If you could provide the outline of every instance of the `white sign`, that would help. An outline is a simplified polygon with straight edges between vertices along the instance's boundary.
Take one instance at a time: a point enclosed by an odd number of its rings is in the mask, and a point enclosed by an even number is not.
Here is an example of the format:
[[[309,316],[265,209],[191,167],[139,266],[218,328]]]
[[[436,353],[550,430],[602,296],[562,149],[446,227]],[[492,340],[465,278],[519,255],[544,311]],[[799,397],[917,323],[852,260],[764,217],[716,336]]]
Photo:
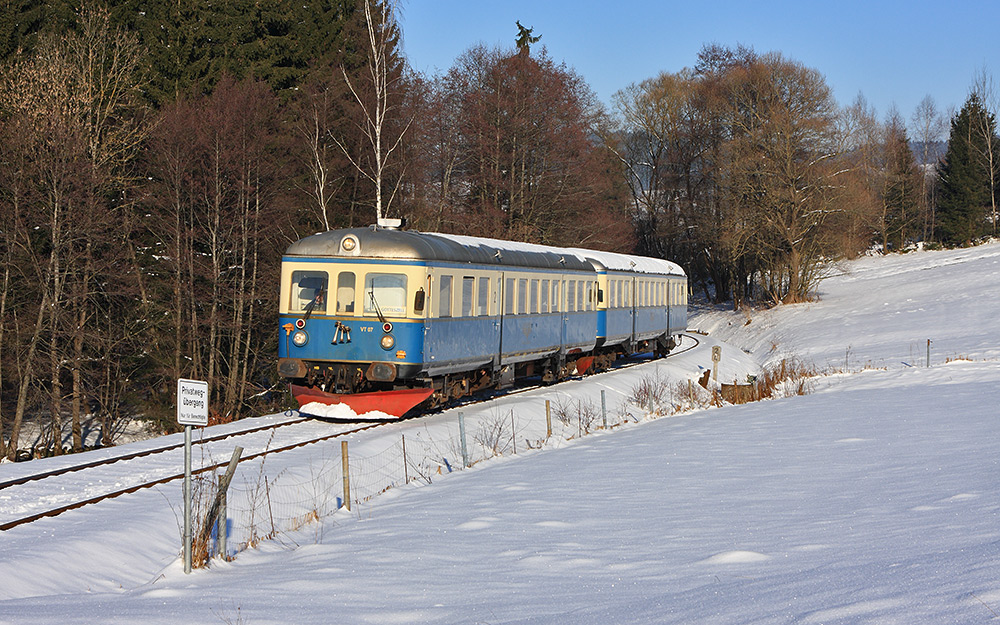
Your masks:
[[[208,382],[202,381],[179,379],[177,389],[177,420],[180,425],[208,426],[208,405],[209,399]]]
[[[712,361],[716,363],[721,362],[721,346],[715,345],[712,349]]]

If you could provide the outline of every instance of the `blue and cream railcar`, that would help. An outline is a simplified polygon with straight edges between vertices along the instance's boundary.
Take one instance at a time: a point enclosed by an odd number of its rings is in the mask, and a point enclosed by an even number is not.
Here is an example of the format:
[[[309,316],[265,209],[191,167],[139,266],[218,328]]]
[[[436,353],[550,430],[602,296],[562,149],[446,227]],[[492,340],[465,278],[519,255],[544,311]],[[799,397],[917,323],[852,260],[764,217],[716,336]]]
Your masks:
[[[664,355],[676,346],[676,337],[687,328],[687,282],[685,274],[679,265],[670,261],[615,253],[586,250],[575,250],[595,266],[599,290],[596,362],[599,369],[603,369],[618,355],[652,351],[658,355]]]
[[[291,381],[340,393],[387,391],[409,387],[434,388],[433,403],[439,403],[487,386],[506,386],[519,374],[537,374],[551,380],[575,371],[577,360],[596,349],[598,330],[598,283],[593,264],[571,250],[464,237],[372,227],[326,232],[310,236],[290,246],[282,260],[280,321],[284,330],[279,347],[279,374]]]

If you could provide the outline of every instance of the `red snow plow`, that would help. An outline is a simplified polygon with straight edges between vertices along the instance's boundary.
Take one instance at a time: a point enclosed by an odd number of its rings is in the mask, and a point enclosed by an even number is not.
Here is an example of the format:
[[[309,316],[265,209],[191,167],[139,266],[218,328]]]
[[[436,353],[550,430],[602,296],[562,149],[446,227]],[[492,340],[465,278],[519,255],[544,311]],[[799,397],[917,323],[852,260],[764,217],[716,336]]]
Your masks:
[[[409,411],[427,399],[433,393],[433,389],[405,389],[393,391],[347,394],[338,394],[325,392],[319,389],[290,384],[290,390],[301,408],[310,403],[318,403],[328,405],[342,404],[348,407],[359,417],[371,412],[376,411],[396,417],[401,417]]]

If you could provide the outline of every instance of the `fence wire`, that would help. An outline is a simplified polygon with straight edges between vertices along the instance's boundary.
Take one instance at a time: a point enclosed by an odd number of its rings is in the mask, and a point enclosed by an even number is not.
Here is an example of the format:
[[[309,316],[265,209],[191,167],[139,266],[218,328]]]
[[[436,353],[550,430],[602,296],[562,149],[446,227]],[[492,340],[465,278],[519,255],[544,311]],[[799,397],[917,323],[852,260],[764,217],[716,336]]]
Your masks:
[[[361,508],[382,493],[410,482],[429,483],[440,476],[492,458],[537,449],[556,440],[566,440],[584,436],[607,425],[610,429],[630,420],[638,420],[627,407],[634,399],[602,414],[601,404],[573,399],[552,402],[548,422],[545,414],[527,414],[498,409],[479,415],[465,423],[464,447],[459,423],[410,431],[378,452],[366,454],[348,453],[350,511],[360,513]],[[227,494],[227,554],[220,554],[216,543],[211,553],[231,558],[239,552],[314,524],[321,527],[326,520],[345,506],[343,465],[340,450],[332,450],[319,464],[295,473],[285,470],[272,475],[265,461],[261,460],[257,471],[243,471],[241,481],[234,480]]]

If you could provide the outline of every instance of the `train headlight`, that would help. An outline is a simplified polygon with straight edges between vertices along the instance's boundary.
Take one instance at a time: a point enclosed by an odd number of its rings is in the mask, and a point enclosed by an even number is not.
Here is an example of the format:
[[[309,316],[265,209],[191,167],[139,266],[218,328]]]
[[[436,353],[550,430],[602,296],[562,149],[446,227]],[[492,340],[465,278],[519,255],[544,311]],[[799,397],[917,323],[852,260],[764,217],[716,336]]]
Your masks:
[[[303,347],[308,341],[308,334],[302,330],[297,330],[292,336],[292,343],[297,347]]]
[[[393,335],[387,334],[381,338],[380,343],[381,347],[386,350],[391,350],[395,345],[395,341]]]

